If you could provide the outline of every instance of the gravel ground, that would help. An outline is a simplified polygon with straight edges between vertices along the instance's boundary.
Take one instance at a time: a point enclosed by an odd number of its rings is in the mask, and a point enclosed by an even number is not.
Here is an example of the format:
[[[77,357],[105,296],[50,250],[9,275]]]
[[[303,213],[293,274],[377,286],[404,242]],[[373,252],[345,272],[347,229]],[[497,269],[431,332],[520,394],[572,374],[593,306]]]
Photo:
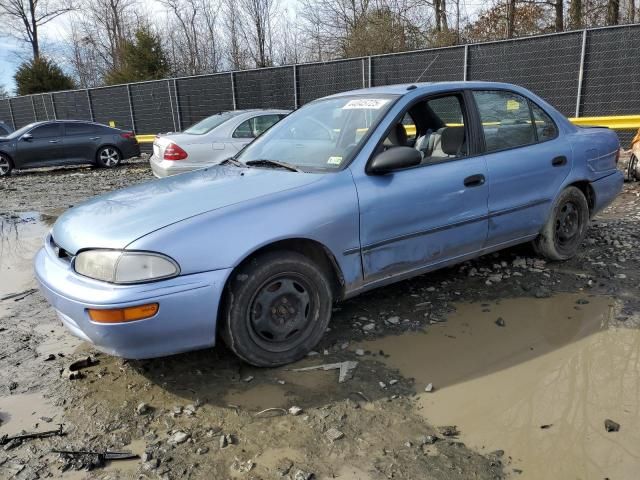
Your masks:
[[[3,284],[0,295],[0,375],[0,436],[20,429],[42,431],[63,423],[66,436],[11,442],[0,449],[0,477],[33,478],[275,478],[418,479],[491,479],[523,475],[516,459],[510,458],[508,444],[491,451],[465,446],[465,432],[432,423],[419,406],[426,384],[390,366],[385,351],[359,351],[360,342],[446,327],[448,317],[464,302],[491,306],[508,299],[543,299],[564,292],[607,296],[617,302],[615,323],[636,330],[637,326],[639,270],[636,249],[640,235],[640,187],[629,183],[615,204],[595,219],[578,257],[567,262],[549,264],[535,257],[528,246],[514,248],[365,294],[336,306],[331,327],[314,354],[293,367],[350,361],[359,362],[345,383],[337,383],[337,371],[294,373],[290,368],[256,369],[240,363],[224,347],[148,361],[126,361],[101,354],[71,338],[58,324],[53,311],[31,284],[12,283],[19,270],[27,268],[36,244],[10,238],[38,234],[61,211],[93,195],[152,179],[146,161],[132,161],[115,170],[75,168],[19,173],[0,181],[0,215],[8,245],[18,245],[17,261],[4,252],[14,270],[2,270]],[[97,455],[75,457],[51,452],[55,450],[132,450],[141,459],[103,464]],[[81,370],[80,379],[70,380],[67,368],[72,360],[91,355],[92,365]],[[290,407],[303,409],[299,414],[291,414]],[[443,370],[449,361],[442,357]]]

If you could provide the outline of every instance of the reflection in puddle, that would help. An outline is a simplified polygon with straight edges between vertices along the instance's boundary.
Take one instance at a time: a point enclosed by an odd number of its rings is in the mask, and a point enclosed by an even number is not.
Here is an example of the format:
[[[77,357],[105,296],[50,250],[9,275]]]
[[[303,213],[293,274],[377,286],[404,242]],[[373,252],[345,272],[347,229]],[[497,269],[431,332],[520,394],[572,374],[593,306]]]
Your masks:
[[[36,212],[28,212],[18,214],[0,215],[0,297],[8,294],[20,292],[35,287],[35,281],[33,275],[32,261],[35,254],[42,244],[43,239],[56,217],[56,213],[41,214]]]
[[[384,360],[406,376],[416,378],[416,389],[422,393],[426,384],[433,383],[436,391],[419,394],[421,413],[432,423],[438,425],[457,425],[462,432],[461,441],[484,453],[503,448],[515,468],[523,470],[522,478],[559,478],[635,478],[640,468],[639,396],[640,392],[640,330],[610,327],[614,301],[604,297],[587,297],[589,304],[576,304],[577,300],[585,298],[575,295],[561,295],[550,299],[513,299],[490,304],[461,304],[446,324],[433,326],[427,333],[413,333],[367,342],[360,347],[373,351],[382,350],[390,356]],[[608,417],[623,425],[618,433],[606,433],[603,422]],[[504,328],[494,324],[499,317],[504,318]]]
[[[0,436],[7,434],[11,435],[20,433],[22,430],[33,431],[54,430],[61,421],[62,415],[60,409],[53,406],[50,400],[46,399],[41,394],[21,394],[4,397],[0,397]]]

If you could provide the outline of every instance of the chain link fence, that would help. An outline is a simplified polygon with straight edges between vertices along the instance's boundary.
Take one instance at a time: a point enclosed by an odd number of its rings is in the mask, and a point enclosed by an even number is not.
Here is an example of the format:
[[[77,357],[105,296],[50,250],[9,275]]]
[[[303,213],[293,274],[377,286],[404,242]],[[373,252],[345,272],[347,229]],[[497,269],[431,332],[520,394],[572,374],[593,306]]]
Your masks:
[[[91,120],[144,134],[181,130],[210,115],[224,110],[258,108],[275,108],[294,109],[315,99],[338,92],[365,87],[423,81],[475,80],[500,81],[521,85],[540,95],[569,117],[640,114],[640,25],[625,25],[531,37],[318,63],[312,63],[144,82],[116,86],[32,95],[0,100],[0,119],[17,128],[35,121],[58,119],[74,119]],[[625,147],[633,133],[622,131],[619,135]]]

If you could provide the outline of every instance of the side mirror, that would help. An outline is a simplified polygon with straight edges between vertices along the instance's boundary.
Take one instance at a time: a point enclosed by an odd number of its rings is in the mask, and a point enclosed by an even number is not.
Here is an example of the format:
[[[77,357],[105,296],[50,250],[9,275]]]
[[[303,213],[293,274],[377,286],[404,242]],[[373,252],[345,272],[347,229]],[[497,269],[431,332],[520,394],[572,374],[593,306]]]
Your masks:
[[[31,141],[33,138],[32,134],[28,133],[26,133],[22,135],[21,140],[26,141]]]
[[[415,166],[420,164],[422,160],[422,156],[420,152],[412,147],[404,146],[397,146],[389,149],[377,155],[372,161],[368,168],[368,173],[382,175],[394,171]]]

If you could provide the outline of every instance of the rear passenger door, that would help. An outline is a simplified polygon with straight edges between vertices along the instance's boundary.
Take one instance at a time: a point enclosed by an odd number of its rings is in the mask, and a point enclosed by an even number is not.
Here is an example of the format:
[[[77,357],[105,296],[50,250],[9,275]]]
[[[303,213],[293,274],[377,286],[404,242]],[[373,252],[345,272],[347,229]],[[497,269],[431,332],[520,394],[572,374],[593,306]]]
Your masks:
[[[559,133],[558,128],[550,117],[542,108],[523,96],[507,90],[481,90],[472,92],[480,119],[486,161],[489,190],[489,229],[486,246],[495,246],[512,242],[536,235],[545,223],[553,200],[571,168],[572,152],[569,144]]]
[[[100,127],[87,123],[64,123],[65,136],[64,134],[65,161],[71,163],[94,162],[97,151],[98,145],[101,139]]]

